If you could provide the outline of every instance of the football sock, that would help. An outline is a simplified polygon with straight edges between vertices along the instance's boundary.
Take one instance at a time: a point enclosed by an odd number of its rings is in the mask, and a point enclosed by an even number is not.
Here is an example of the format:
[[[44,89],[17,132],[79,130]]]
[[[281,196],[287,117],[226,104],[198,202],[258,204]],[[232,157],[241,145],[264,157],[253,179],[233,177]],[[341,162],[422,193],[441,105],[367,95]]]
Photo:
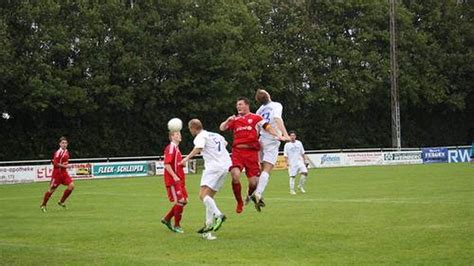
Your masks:
[[[232,183],[232,187],[233,193],[235,198],[238,203],[243,203],[242,199],[241,190],[241,184],[240,182],[238,183]]]
[[[290,190],[294,190],[295,182],[295,177],[290,177],[289,182]]]
[[[209,226],[213,224],[214,220],[214,216],[212,211],[211,208],[210,208],[206,206],[206,226]]]
[[[174,209],[176,205],[173,205],[169,211],[164,218],[166,221],[170,221],[171,219],[174,215]]]
[[[204,204],[212,211],[213,215],[218,216],[222,215],[221,211],[218,208],[213,198],[207,195],[206,195],[203,200]]]
[[[74,190],[70,189],[66,189],[64,192],[60,201],[62,203],[66,202],[65,201],[69,196],[72,192]]]
[[[262,195],[268,183],[269,179],[269,174],[267,172],[263,171],[262,171],[261,175],[260,175],[258,184],[256,189],[256,193],[259,193],[257,194]]]
[[[254,186],[250,184],[249,183],[248,191],[248,195],[252,195],[256,189],[256,186]]]
[[[302,173],[299,181],[299,186],[302,187],[303,187],[306,181],[307,177],[307,175],[304,175]]]
[[[42,206],[46,206],[46,205],[49,200],[49,199],[53,193],[53,192],[46,191],[44,195]]]
[[[183,209],[184,211],[184,206],[180,204],[176,204],[174,208],[175,225],[175,227],[180,227],[180,222],[182,217]]]

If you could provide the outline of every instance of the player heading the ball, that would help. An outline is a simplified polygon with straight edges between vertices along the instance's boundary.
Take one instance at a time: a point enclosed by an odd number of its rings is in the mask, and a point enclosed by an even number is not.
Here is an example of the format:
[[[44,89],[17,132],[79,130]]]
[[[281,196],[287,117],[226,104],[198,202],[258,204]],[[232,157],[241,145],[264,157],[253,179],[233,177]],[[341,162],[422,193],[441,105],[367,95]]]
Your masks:
[[[170,143],[166,147],[164,151],[164,166],[165,164],[164,179],[165,185],[169,201],[173,203],[173,205],[166,215],[161,221],[168,229],[176,233],[184,233],[183,229],[181,228],[180,223],[185,206],[188,200],[188,196],[185,185],[185,175],[183,167],[179,162],[182,160],[182,155],[179,149],[179,145],[182,139],[180,131],[170,131],[169,134]],[[171,220],[174,216],[174,226],[171,225]]]

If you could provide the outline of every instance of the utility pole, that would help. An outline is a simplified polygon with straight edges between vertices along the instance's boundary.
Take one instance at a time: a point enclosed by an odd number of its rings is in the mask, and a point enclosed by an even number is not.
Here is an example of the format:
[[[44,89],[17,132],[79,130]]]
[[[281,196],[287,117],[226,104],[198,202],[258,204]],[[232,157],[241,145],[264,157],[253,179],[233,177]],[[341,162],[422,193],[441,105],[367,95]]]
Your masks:
[[[389,0],[390,6],[390,65],[391,69],[390,73],[391,87],[391,114],[392,136],[392,147],[401,150],[401,138],[400,115],[399,99],[398,86],[398,68],[396,52],[397,48],[396,43],[396,9],[396,0]]]

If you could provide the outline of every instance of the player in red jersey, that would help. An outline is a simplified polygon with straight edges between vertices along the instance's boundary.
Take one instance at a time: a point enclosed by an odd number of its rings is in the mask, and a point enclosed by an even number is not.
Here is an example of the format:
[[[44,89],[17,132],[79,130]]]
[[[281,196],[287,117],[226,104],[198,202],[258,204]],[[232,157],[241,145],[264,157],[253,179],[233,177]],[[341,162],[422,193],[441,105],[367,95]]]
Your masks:
[[[43,202],[40,207],[43,212],[47,212],[46,206],[48,201],[59,185],[66,185],[67,187],[64,192],[62,197],[58,203],[59,206],[66,208],[65,202],[74,189],[74,184],[73,180],[69,175],[67,171],[68,166],[69,154],[68,149],[67,151],[68,141],[64,136],[59,139],[59,144],[60,148],[55,152],[52,160],[53,166],[53,171],[51,180],[48,191],[44,195]]]
[[[185,176],[183,166],[179,164],[182,160],[182,155],[179,149],[179,145],[182,139],[180,131],[169,132],[170,143],[166,147],[164,153],[164,166],[165,164],[164,180],[169,200],[175,204],[173,206],[169,211],[161,220],[162,223],[167,226],[167,228],[176,233],[184,233],[180,225],[181,220],[184,207],[187,203],[188,195],[185,186]],[[171,225],[171,220],[174,216],[174,226]]]
[[[234,138],[232,148],[232,156],[231,154],[232,164],[230,170],[232,178],[232,187],[235,198],[237,202],[236,212],[240,214],[243,210],[243,202],[241,192],[240,174],[244,168],[248,179],[248,195],[252,195],[257,186],[258,181],[257,177],[260,175],[259,154],[260,147],[259,140],[259,135],[260,127],[277,137],[275,130],[260,116],[250,112],[249,100],[244,97],[238,97],[236,105],[238,116],[233,115],[220,124],[220,131],[232,130]]]

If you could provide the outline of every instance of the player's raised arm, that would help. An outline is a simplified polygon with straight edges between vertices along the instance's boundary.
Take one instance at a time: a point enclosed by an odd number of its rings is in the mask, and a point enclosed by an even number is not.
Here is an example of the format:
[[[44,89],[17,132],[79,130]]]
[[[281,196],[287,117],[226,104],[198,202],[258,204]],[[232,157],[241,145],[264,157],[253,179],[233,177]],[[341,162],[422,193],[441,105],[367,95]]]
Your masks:
[[[231,115],[233,116],[228,117],[225,121],[220,124],[219,128],[221,131],[225,131],[229,128],[229,124],[235,117],[235,115]]]

